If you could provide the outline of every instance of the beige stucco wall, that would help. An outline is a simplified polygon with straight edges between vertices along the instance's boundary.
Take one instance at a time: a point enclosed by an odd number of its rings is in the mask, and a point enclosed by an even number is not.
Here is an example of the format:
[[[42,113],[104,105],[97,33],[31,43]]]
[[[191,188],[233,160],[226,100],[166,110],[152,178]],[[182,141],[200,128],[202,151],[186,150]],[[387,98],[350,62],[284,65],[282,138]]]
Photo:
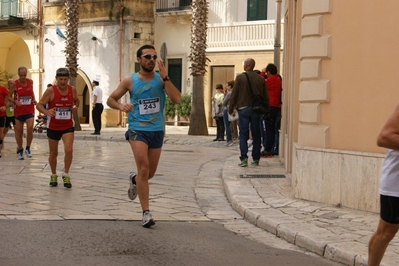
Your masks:
[[[326,0],[301,0],[286,2],[284,67],[285,89],[292,93],[284,98],[290,103],[283,121],[284,145],[288,154],[286,159],[288,171],[292,171],[294,193],[296,197],[370,211],[378,211],[378,194],[379,178],[385,150],[376,146],[376,138],[383,125],[398,103],[399,95],[395,78],[399,39],[394,30],[399,20],[395,10],[399,9],[399,2],[393,0],[385,1],[383,6],[376,2],[371,2],[366,5],[360,0],[354,0],[350,2]]]
[[[332,58],[331,62],[327,60],[322,62],[322,75],[331,78],[331,103],[322,107],[322,124],[329,124],[330,130],[330,147],[336,149],[356,150],[366,152],[380,152],[384,151],[376,146],[376,138],[381,128],[390,114],[398,103],[399,92],[395,78],[397,70],[397,59],[399,59],[399,37],[395,34],[399,18],[394,10],[398,10],[399,2],[394,0],[386,1],[381,5],[375,2],[365,5],[363,1],[357,0],[348,4],[341,1],[332,1],[331,15],[326,16],[324,24],[324,31],[331,32]]]
[[[395,58],[399,58],[398,44],[399,38],[393,33],[395,25],[398,20],[395,12],[387,12],[387,4],[392,11],[399,7],[399,2],[391,0],[383,7],[377,3],[365,5],[361,0],[353,1],[349,4],[338,1],[324,0],[318,1],[310,0],[298,1],[303,9],[298,26],[301,38],[299,51],[300,67],[299,95],[301,128],[298,135],[300,145],[367,152],[383,152],[375,143],[376,137],[385,120],[396,105],[399,94],[394,79],[396,68]],[[313,142],[309,134],[313,127],[316,138],[326,140],[318,143]],[[315,108],[314,112],[309,112],[309,108]],[[320,132],[320,127],[325,127],[324,131]],[[316,107],[315,103],[320,104]]]

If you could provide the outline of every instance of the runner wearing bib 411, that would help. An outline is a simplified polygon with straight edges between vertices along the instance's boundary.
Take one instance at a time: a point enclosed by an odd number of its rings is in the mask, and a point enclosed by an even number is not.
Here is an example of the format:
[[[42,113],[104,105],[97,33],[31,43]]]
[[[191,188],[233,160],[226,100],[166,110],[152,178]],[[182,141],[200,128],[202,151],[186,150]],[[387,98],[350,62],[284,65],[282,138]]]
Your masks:
[[[74,127],[74,122],[72,114],[72,110],[74,103],[74,98],[73,93],[72,86],[68,85],[68,91],[66,95],[61,95],[56,85],[52,87],[54,95],[54,99],[49,104],[48,109],[55,109],[55,117],[48,117],[47,122],[47,128],[53,130],[62,131]]]

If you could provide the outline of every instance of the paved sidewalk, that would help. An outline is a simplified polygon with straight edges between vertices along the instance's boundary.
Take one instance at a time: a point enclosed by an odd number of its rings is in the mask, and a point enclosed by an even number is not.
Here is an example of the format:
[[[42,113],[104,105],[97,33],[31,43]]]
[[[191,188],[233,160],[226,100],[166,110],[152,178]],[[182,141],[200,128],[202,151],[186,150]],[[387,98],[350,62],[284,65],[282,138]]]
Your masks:
[[[239,160],[238,155],[227,158],[223,170],[223,178],[225,193],[233,207],[243,218],[261,228],[291,243],[332,260],[348,265],[367,265],[368,241],[378,225],[379,214],[316,203],[293,198],[292,194],[290,174],[284,178],[243,178],[239,176],[254,175],[285,175],[285,168],[277,157],[261,159],[259,166],[238,167]],[[389,246],[383,260],[383,265],[399,265],[399,259],[399,240],[397,236]],[[210,145],[208,136],[203,144]],[[187,141],[182,138],[181,142]],[[180,130],[184,132],[183,126]]]
[[[237,150],[237,154],[226,159],[223,168],[222,177],[225,193],[235,211],[246,220],[259,227],[291,243],[332,260],[348,265],[366,265],[368,242],[378,223],[379,215],[374,213],[363,212],[345,208],[320,204],[293,198],[292,195],[290,174],[282,178],[244,178],[249,175],[285,175],[285,170],[278,158],[262,158],[258,166],[238,167],[238,147],[233,147]],[[194,145],[220,148],[220,143],[211,141],[213,136],[187,136],[188,127],[181,127],[167,126],[166,130],[165,143],[180,145]],[[76,131],[75,139],[88,140],[100,140],[123,142],[125,129],[121,128],[107,128],[103,129],[100,136],[89,135],[93,130],[84,126],[82,131]],[[399,240],[397,236],[389,246],[383,260],[384,265],[399,265],[399,255],[398,250]],[[35,138],[46,138],[45,133],[35,133]],[[214,128],[209,128],[209,135],[215,135]]]

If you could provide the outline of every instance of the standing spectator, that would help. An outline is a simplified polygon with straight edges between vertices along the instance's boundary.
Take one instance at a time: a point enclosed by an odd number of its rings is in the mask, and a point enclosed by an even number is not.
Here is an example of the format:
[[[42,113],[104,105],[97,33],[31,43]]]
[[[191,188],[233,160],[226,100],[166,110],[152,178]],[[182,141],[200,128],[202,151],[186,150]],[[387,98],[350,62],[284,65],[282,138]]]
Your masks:
[[[64,187],[68,188],[72,188],[69,172],[73,157],[74,125],[73,114],[79,106],[80,102],[76,89],[68,84],[70,77],[68,68],[59,68],[56,72],[56,76],[57,84],[52,86],[46,90],[36,107],[39,112],[47,116],[47,133],[49,149],[49,157],[48,159],[51,170],[50,182],[50,186],[54,187],[58,185],[58,176],[56,171],[57,165],[58,148],[59,142],[62,139],[64,146],[64,172],[62,176]]]
[[[264,139],[264,150],[261,154],[262,156],[269,157],[273,155],[278,154],[278,143],[274,143],[279,140],[275,138],[278,133],[280,117],[281,117],[281,102],[282,82],[281,77],[277,73],[277,67],[273,64],[267,64],[266,71],[267,77],[265,81],[268,94],[270,101],[270,112],[268,118],[263,122],[266,128],[265,133],[266,135]]]
[[[230,100],[229,110],[229,114],[232,114],[234,109],[237,109],[239,114],[239,123],[240,155],[240,161],[239,166],[244,167],[248,166],[248,145],[247,141],[249,138],[249,132],[251,129],[253,144],[251,165],[259,165],[261,145],[260,128],[260,123],[259,123],[261,115],[252,111],[252,107],[253,99],[250,88],[252,87],[252,90],[255,98],[264,100],[268,102],[269,101],[265,86],[264,78],[254,72],[253,70],[255,66],[255,59],[249,58],[244,61],[244,68],[245,72],[237,76],[235,81]]]
[[[224,89],[222,84],[217,84],[216,87],[216,94],[212,97],[214,112],[214,118],[216,121],[217,131],[216,138],[212,141],[224,141],[224,136],[225,128],[223,116],[223,103],[224,95],[223,91]]]
[[[231,130],[232,138],[233,143],[237,142],[239,134],[238,131],[238,120],[237,120],[230,122],[230,126]]]
[[[92,85],[93,85],[92,98],[92,118],[94,126],[95,132],[90,134],[93,135],[100,135],[101,127],[102,125],[101,116],[104,108],[102,102],[102,98],[103,93],[101,88],[99,86],[99,80],[93,80]]]
[[[134,172],[130,174],[130,187],[128,190],[128,195],[131,200],[134,200],[138,194],[143,213],[142,226],[148,228],[155,224],[149,209],[149,181],[155,174],[161,154],[164,136],[165,122],[164,108],[166,100],[165,92],[173,103],[179,103],[181,96],[179,91],[168,77],[164,64],[162,60],[156,61],[157,55],[155,48],[151,45],[144,45],[137,50],[137,60],[140,65],[140,70],[129,77],[123,79],[116,89],[112,92],[107,101],[109,107],[128,113],[128,121],[129,129],[126,136],[130,143],[136,164],[137,170],[137,176]],[[130,102],[125,104],[118,102],[120,98],[129,92],[130,96]],[[159,72],[153,71],[157,62]],[[150,105],[152,108],[145,108]]]
[[[6,119],[6,99],[8,95],[8,89],[5,87],[0,85],[0,159],[2,155],[2,154],[4,135],[4,130]]]
[[[26,124],[27,133],[26,136],[26,142],[25,153],[28,157],[32,157],[32,154],[30,148],[33,138],[34,114],[34,106],[36,103],[33,87],[33,81],[27,77],[27,68],[22,66],[18,68],[18,73],[19,79],[14,81],[9,89],[8,100],[14,104],[14,114],[16,122],[14,129],[17,146],[17,152],[19,161],[24,159],[23,138],[23,134],[24,124]]]
[[[398,231],[399,227],[399,105],[398,105],[383,127],[377,139],[377,145],[387,149],[381,176],[379,194],[380,192],[380,219],[376,231],[372,236],[369,242],[368,255],[368,266],[379,266],[387,247]]]
[[[226,94],[223,101],[223,105],[224,107],[223,112],[223,116],[226,134],[226,142],[225,146],[230,146],[233,144],[232,137],[231,123],[228,118],[229,101],[231,96],[231,92],[233,88],[234,82],[235,81],[229,81],[225,87],[226,91]]]

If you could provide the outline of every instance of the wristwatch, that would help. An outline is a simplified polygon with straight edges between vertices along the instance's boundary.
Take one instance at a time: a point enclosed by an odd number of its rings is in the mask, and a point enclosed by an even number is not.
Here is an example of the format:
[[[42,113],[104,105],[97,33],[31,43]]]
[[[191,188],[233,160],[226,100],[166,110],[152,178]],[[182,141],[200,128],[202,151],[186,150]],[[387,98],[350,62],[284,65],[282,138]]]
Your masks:
[[[165,82],[170,80],[169,76],[167,76],[163,78],[164,83]]]

